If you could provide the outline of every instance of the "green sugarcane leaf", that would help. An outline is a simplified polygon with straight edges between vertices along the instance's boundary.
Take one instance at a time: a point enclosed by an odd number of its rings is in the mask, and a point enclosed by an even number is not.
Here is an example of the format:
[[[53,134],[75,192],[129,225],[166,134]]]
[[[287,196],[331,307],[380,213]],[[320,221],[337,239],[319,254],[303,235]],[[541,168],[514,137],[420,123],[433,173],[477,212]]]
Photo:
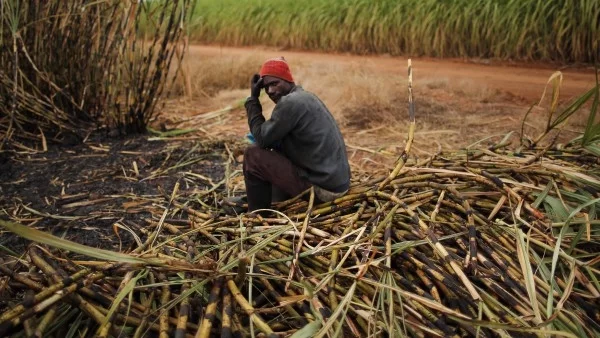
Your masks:
[[[550,275],[552,283],[550,283],[550,292],[548,293],[548,297],[546,307],[547,315],[550,316],[553,310],[553,289],[556,283],[554,277],[558,262],[559,254],[561,250],[560,246],[564,235],[566,232],[570,221],[582,210],[586,207],[600,201],[600,198],[597,198],[581,205],[572,211],[565,220],[565,223],[563,227],[560,232],[555,245],[552,258],[551,271]]]
[[[571,244],[570,242],[569,247],[566,252],[568,255],[572,255],[573,250],[577,247],[578,244],[586,230],[586,228],[584,225],[580,225],[579,228],[579,229],[574,238],[571,239]]]
[[[322,327],[322,322],[319,320],[315,320],[306,325],[294,333],[290,338],[309,338],[314,337],[315,333]]]
[[[579,190],[576,192],[577,193],[564,190],[560,190],[561,195],[565,198],[570,199],[570,201],[578,204],[585,203],[593,199],[593,196],[587,192],[583,190]],[[600,206],[600,203],[595,204],[599,206]]]
[[[162,132],[162,131],[155,130],[147,126],[147,130],[152,133],[158,135],[158,137],[162,138],[163,137],[169,137],[182,135],[193,132],[197,131],[197,129],[176,129]]]
[[[600,289],[600,283],[597,278],[595,274],[589,266],[584,266],[585,271],[587,272],[592,284],[597,288],[595,289]]]
[[[525,235],[523,231],[515,226],[516,236],[516,247],[519,264],[523,274],[524,282],[529,300],[529,304],[534,316],[535,316],[536,321],[541,322],[542,320],[540,311],[537,305],[538,303],[536,289],[536,283],[534,278],[534,274],[530,260],[529,250],[530,251],[529,241],[525,241],[530,237]]]
[[[536,252],[532,250],[531,252],[533,260],[536,262],[536,267],[537,265],[538,269],[537,273],[542,277],[548,282],[550,279],[550,272],[547,267],[545,263],[545,258],[540,257]]]
[[[566,176],[572,179],[580,182],[584,184],[592,186],[598,189],[600,189],[600,180],[599,180],[594,176],[590,175],[580,172],[568,170],[565,170],[564,173]]]
[[[0,251],[3,251],[9,255],[17,257],[20,256],[20,255],[16,253],[9,248],[3,245],[0,245]]]
[[[585,146],[584,145],[584,149],[596,156],[600,157],[600,144],[589,144]]]
[[[583,338],[588,338],[589,336],[587,335],[585,330],[582,325],[579,321],[574,321],[574,322],[577,327],[577,333],[578,337]],[[566,328],[562,330],[565,331],[566,331],[567,328]]]
[[[68,332],[66,333],[65,338],[70,338],[79,337],[81,333],[79,331],[81,324],[83,313],[79,313],[79,314],[73,323],[70,324],[70,327]]]
[[[508,142],[511,136],[515,133],[514,131],[510,131],[510,132],[506,134],[503,138],[498,144],[504,144]]]
[[[595,120],[599,102],[600,91],[600,87],[598,81],[598,75],[596,71],[596,85],[594,89],[594,99],[590,111],[586,125],[586,128],[582,140],[582,144],[584,147],[590,143],[594,139],[600,136],[600,132],[598,129],[599,124],[594,125]]]
[[[344,319],[344,315],[347,311],[357,286],[356,280],[349,288],[346,294],[339,303],[338,306],[334,312],[327,320],[324,326],[319,330],[315,336],[321,338],[327,336],[331,327],[335,324],[338,319],[341,323]]]
[[[87,256],[107,261],[111,261],[136,264],[148,264],[155,265],[159,261],[145,259],[121,253],[95,248],[59,238],[51,234],[16,223],[2,220],[0,220],[0,226],[22,237],[37,243],[41,243]]]
[[[545,199],[548,195],[549,192],[553,186],[552,181],[550,181],[547,185],[543,192],[540,194],[538,196],[532,205],[533,207],[538,208],[539,206]]]
[[[144,270],[140,272],[134,277],[129,280],[122,289],[115,297],[111,306],[109,310],[104,318],[104,320],[101,324],[99,329],[106,325],[111,318],[114,313],[127,295],[130,295],[139,280],[146,277],[148,271],[144,269]],[[132,304],[129,302],[129,306]]]
[[[554,221],[561,222],[566,220],[569,214],[570,210],[567,210],[563,204],[560,200],[554,197],[550,196],[546,196],[544,200],[544,207],[547,213]]]
[[[593,96],[597,89],[594,87],[576,99],[556,117],[554,121],[549,125],[549,129],[553,129],[563,122],[575,113]]]

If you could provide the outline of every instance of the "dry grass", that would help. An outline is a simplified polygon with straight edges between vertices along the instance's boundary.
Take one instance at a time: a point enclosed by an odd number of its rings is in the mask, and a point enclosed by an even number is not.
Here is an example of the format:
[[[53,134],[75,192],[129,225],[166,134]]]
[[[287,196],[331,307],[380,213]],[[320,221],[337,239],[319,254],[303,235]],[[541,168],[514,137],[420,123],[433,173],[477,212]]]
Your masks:
[[[374,70],[376,65],[368,63],[337,64],[332,68],[331,63],[316,59],[311,63],[288,60],[297,83],[317,95],[325,102],[340,125],[356,168],[368,170],[392,162],[402,148],[408,121],[406,79],[402,77],[383,76]],[[413,155],[424,156],[442,150],[453,150],[466,147],[483,139],[483,143],[496,142],[510,131],[521,131],[521,122],[531,103],[509,93],[487,88],[467,79],[425,77],[421,78],[416,77],[414,87],[417,115],[417,126]],[[174,128],[204,127],[208,136],[218,137],[222,136],[242,138],[248,131],[243,109],[238,103],[248,95],[248,84],[251,74],[257,72],[263,59],[254,54],[245,57],[223,56],[188,59],[194,94],[191,100],[176,99],[167,103],[164,117]],[[541,132],[546,122],[548,104],[545,99],[540,108],[534,109],[528,118],[525,127],[526,134],[533,138]],[[207,129],[205,122],[173,123],[190,116],[199,115],[237,104],[238,107],[212,120]],[[580,130],[585,123],[586,113],[582,112],[571,119],[563,134],[564,140],[575,136],[571,129]],[[266,117],[270,116],[273,104],[263,96],[263,106]]]
[[[377,125],[384,121],[388,123],[395,123],[405,119],[405,114],[400,115],[405,109],[407,97],[406,82],[398,78],[382,78],[369,71],[369,68],[357,64],[353,64],[348,67],[340,66],[325,72],[320,66],[314,67],[310,65],[300,65],[298,75],[299,81],[306,89],[315,93],[324,100],[342,127],[350,127],[369,128]]]
[[[253,56],[240,58],[231,56],[222,56],[217,58],[199,58],[191,59],[189,56],[184,62],[183,69],[187,68],[185,71],[187,76],[189,76],[193,96],[203,97],[208,98],[213,97],[221,91],[247,88],[249,85],[249,80],[252,75],[259,71],[260,65],[263,60]],[[176,96],[185,94],[184,81],[182,77],[182,80],[177,82],[173,89],[173,94]]]
[[[151,10],[143,4],[115,0],[105,1],[25,1],[7,0],[0,3],[0,18],[2,25],[0,32],[0,123],[0,150],[13,151],[13,147],[24,147],[20,143],[40,140],[41,147],[45,148],[47,143],[59,142],[67,144],[83,140],[89,130],[102,127],[120,134],[145,132],[148,122],[154,118],[155,108],[167,86],[165,79],[184,31],[178,28],[185,23],[184,14],[191,6],[190,0],[159,3]],[[154,33],[146,40],[138,40],[140,22],[146,22],[153,16],[151,27]]]

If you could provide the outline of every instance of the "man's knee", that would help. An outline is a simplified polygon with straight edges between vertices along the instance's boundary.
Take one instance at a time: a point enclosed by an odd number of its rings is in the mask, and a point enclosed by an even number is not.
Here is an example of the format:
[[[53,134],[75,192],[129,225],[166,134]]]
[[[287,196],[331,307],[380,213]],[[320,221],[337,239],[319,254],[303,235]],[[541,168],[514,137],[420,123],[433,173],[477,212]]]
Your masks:
[[[253,145],[248,147],[244,150],[244,155],[243,162],[245,170],[256,167],[256,164],[261,162],[259,160],[262,149],[257,146]]]
[[[263,172],[269,167],[273,160],[270,155],[269,150],[263,149],[257,146],[253,145],[245,149],[243,163],[243,170],[245,175],[251,173],[255,175],[259,175]]]
[[[261,149],[257,146],[255,145],[251,145],[247,147],[244,152],[244,161],[246,161],[257,156]]]

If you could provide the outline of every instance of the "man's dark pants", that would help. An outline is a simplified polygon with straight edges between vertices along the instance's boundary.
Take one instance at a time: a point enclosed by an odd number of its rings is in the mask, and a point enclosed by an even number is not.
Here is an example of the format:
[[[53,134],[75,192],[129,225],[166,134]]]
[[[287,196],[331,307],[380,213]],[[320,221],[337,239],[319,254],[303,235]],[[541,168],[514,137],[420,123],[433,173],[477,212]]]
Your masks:
[[[245,180],[248,204],[248,211],[253,211],[259,209],[270,209],[272,201],[283,200],[297,195],[311,187],[311,183],[298,175],[297,169],[291,161],[281,154],[274,150],[262,149],[256,146],[251,146],[246,149],[244,154],[243,171]],[[279,195],[278,191],[284,194],[284,196],[274,196],[274,192]]]

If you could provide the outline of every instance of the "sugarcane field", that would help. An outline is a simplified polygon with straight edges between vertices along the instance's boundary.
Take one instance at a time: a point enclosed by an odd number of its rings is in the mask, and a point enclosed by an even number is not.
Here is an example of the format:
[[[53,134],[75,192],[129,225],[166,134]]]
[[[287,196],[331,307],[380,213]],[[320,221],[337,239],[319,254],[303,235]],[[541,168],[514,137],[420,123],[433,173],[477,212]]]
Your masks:
[[[0,0],[0,337],[175,337],[179,338],[240,337],[600,337],[600,190],[600,2],[595,0],[448,0],[258,0],[45,0]]]

